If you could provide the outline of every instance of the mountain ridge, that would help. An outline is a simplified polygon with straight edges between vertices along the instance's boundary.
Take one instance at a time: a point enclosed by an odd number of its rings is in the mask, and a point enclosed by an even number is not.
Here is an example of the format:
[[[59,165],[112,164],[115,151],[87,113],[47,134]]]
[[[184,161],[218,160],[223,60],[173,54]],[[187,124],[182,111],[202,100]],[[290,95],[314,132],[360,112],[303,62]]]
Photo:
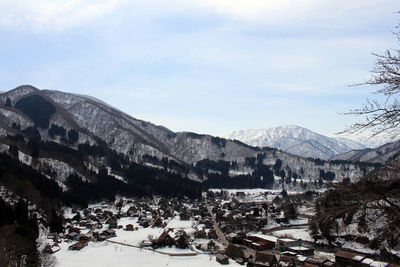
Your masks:
[[[82,149],[90,151],[103,147],[105,151],[114,151],[110,158],[101,154],[89,157],[82,162],[73,164],[79,164],[79,168],[88,174],[91,169],[98,170],[106,163],[113,172],[125,167],[123,162],[133,162],[137,164],[151,166],[168,171],[193,180],[204,182],[223,180],[227,187],[231,177],[236,177],[242,181],[249,179],[256,182],[267,176],[274,180],[272,172],[281,179],[298,179],[303,178],[306,183],[314,182],[321,179],[320,171],[334,173],[338,182],[348,177],[352,180],[361,178],[369,167],[343,162],[329,162],[296,156],[276,149],[266,147],[262,148],[252,147],[241,142],[208,135],[204,135],[188,132],[173,132],[163,126],[159,126],[135,118],[113,107],[102,101],[92,97],[52,90],[40,90],[32,86],[21,86],[0,95],[0,117],[2,118],[0,126],[0,135],[5,145],[16,144],[20,149],[24,149],[24,144],[15,140],[19,139],[31,141],[33,132],[47,146],[54,147],[61,146],[78,151]],[[32,121],[30,117],[14,107],[15,103],[31,95],[38,95],[50,101],[55,107],[56,113],[49,117],[48,127],[39,127]],[[77,139],[73,142],[68,139],[71,130],[76,130]],[[58,155],[57,160],[65,160],[63,155]],[[308,142],[304,145],[313,146],[319,145]],[[9,98],[10,106],[6,106]],[[53,134],[61,131],[61,135]],[[55,163],[58,167],[62,163]],[[76,153],[72,151],[67,153]]]
[[[359,150],[352,150],[335,156],[330,159],[332,160],[342,160],[358,162],[365,162],[385,164],[388,160],[398,154],[400,150],[400,140],[388,143],[374,149],[370,148]]]
[[[290,153],[301,156],[308,157],[327,159],[339,154],[355,149],[362,149],[367,147],[362,144],[349,139],[339,138],[333,138],[319,134],[303,127],[292,125],[284,125],[282,126],[274,127],[263,129],[254,129],[233,131],[229,134],[223,136],[226,138],[237,139],[250,145],[262,147],[267,146],[277,148]]]

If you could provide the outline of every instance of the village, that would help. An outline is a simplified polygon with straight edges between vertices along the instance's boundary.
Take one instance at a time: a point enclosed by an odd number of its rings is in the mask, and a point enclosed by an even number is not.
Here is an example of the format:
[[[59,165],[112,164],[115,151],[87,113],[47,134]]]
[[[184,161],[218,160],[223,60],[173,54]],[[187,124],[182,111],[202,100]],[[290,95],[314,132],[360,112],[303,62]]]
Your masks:
[[[159,255],[169,258],[175,258],[209,259],[213,266],[223,265],[238,266],[303,266],[307,267],[342,266],[399,266],[376,260],[367,254],[343,249],[325,249],[316,245],[311,237],[308,220],[313,214],[313,207],[308,206],[307,197],[311,199],[314,194],[310,193],[293,203],[293,198],[285,199],[284,192],[271,190],[211,190],[203,193],[202,200],[154,198],[150,199],[133,199],[119,198],[115,202],[94,204],[83,210],[69,208],[65,210],[65,230],[63,235],[49,233],[46,238],[45,253],[53,254],[59,263],[65,263],[86,251],[99,249],[107,245],[114,245],[114,250],[125,248],[128,255],[133,250],[150,253],[155,257]]]

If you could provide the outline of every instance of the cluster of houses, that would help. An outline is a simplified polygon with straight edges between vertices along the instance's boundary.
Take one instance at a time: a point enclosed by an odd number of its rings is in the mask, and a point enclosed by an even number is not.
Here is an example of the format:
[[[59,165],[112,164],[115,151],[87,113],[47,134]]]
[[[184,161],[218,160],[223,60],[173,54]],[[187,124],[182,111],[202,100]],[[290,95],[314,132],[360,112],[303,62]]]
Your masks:
[[[230,243],[226,249],[219,252],[216,256],[216,260],[222,264],[229,264],[229,258],[241,264],[247,263],[247,266],[265,267],[278,266],[291,266],[314,267],[400,267],[397,263],[381,261],[372,256],[348,250],[340,250],[335,253],[334,259],[330,259],[318,257],[313,257],[314,249],[301,246],[301,240],[296,240],[284,238],[282,239],[274,239],[273,237],[260,235],[251,235],[246,239],[261,246],[253,246],[254,250],[247,246],[234,244]]]
[[[346,266],[357,267],[400,267],[400,265],[398,264],[382,261],[377,260],[367,255],[351,251],[350,251],[340,250],[342,251],[338,251],[335,255],[335,260],[336,266],[342,267]]]
[[[247,266],[293,266],[316,267],[347,266],[400,267],[398,265],[377,260],[372,257],[353,252],[341,250],[336,253],[334,259],[315,256],[315,250],[309,242],[304,243],[302,240],[289,238],[278,238],[274,236],[262,234],[251,234],[263,232],[264,222],[273,218],[278,222],[282,213],[279,207],[270,203],[267,205],[254,202],[243,202],[235,201],[235,198],[228,198],[223,194],[214,193],[211,199],[208,195],[208,202],[211,207],[220,228],[230,244],[216,255],[216,260],[221,264],[228,264],[230,259],[242,264],[247,263]],[[237,192],[235,197],[239,200],[243,193]],[[267,220],[267,214],[270,215]]]
[[[152,199],[132,200],[118,201],[112,209],[105,203],[98,207],[94,208],[88,208],[82,211],[72,209],[72,215],[65,219],[65,229],[63,235],[52,234],[47,237],[52,240],[54,245],[46,247],[58,247],[58,243],[63,241],[74,242],[68,248],[72,250],[80,250],[89,244],[87,242],[100,242],[116,236],[116,229],[122,229],[126,231],[136,231],[140,228],[154,227],[163,228],[164,230],[161,235],[150,240],[144,240],[141,245],[144,246],[150,246],[156,248],[168,246],[187,247],[194,238],[217,239],[217,236],[212,226],[211,218],[203,202],[199,201],[170,199],[161,198],[156,200]],[[183,230],[167,229],[166,226],[169,220],[177,216],[182,220],[192,220],[197,225],[202,225],[202,227],[193,229],[190,234],[191,236]],[[123,226],[118,223],[120,219],[125,217],[136,218],[135,224],[128,224]],[[54,253],[58,251],[57,249],[46,249],[45,252]]]
[[[262,231],[269,223],[277,223],[288,222],[288,213],[285,213],[285,208],[290,202],[290,200],[281,201],[278,196],[279,195],[273,196],[280,201],[271,201],[268,204],[264,201],[256,201],[252,202],[244,201],[238,201],[243,198],[245,193],[240,191],[235,193],[235,196],[227,196],[226,194],[218,192],[209,192],[207,196],[208,202],[212,209],[220,228],[225,235],[235,233],[244,237],[243,233]]]
[[[308,247],[302,246],[302,241],[288,238],[277,238],[273,236],[269,236],[260,234],[248,234],[242,244],[229,243],[226,249],[221,251],[221,254],[227,258],[224,260],[225,264],[229,263],[229,258],[234,260],[239,263],[246,263],[250,266],[301,266],[311,262],[320,261],[310,256],[314,255],[314,249]],[[325,267],[331,266],[331,262],[324,260],[324,266],[321,262],[320,267],[327,266]],[[221,261],[223,257],[219,256],[216,260],[223,264]]]
[[[208,196],[206,201],[167,199],[166,198],[117,201],[112,208],[105,204],[94,208],[88,208],[82,211],[72,210],[72,217],[65,219],[65,233],[61,235],[50,235],[49,238],[54,240],[53,245],[46,246],[44,252],[55,253],[60,249],[58,244],[64,240],[73,243],[69,246],[69,250],[80,250],[85,247],[91,242],[103,241],[116,236],[116,229],[127,231],[137,231],[143,228],[153,227],[162,229],[161,234],[142,241],[138,246],[157,248],[171,246],[201,250],[208,253],[216,253],[216,261],[222,264],[228,264],[230,260],[249,266],[293,266],[316,267],[347,266],[399,267],[395,265],[378,261],[364,255],[346,251],[338,251],[334,260],[314,258],[314,249],[300,240],[288,238],[280,238],[263,234],[259,234],[268,221],[267,214],[278,213],[275,206],[261,203],[245,203],[226,198],[222,195],[215,194]],[[177,217],[181,220],[193,223],[191,229],[174,229],[168,228],[168,222]],[[131,218],[138,218],[132,224],[120,225],[119,220],[126,217]],[[222,234],[226,239],[226,243],[219,240]],[[203,243],[197,241],[201,239]]]

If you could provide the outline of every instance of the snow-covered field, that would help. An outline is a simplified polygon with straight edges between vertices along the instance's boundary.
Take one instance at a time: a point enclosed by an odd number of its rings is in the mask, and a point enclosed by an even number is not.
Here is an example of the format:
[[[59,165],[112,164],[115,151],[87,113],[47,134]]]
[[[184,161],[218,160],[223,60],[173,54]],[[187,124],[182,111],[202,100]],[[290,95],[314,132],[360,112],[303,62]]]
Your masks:
[[[156,267],[160,266],[185,267],[193,267],[220,266],[213,255],[204,254],[197,250],[193,251],[189,249],[178,249],[175,247],[158,248],[155,252],[148,248],[140,248],[132,246],[139,246],[143,240],[147,240],[159,237],[165,229],[161,228],[144,228],[138,225],[137,218],[126,217],[119,220],[118,224],[124,227],[128,224],[134,225],[139,230],[131,231],[126,231],[122,229],[116,229],[116,237],[111,238],[107,241],[99,242],[89,242],[88,246],[79,251],[68,250],[69,246],[77,242],[64,242],[60,243],[61,250],[53,255],[57,260],[57,266],[63,267],[86,266],[102,267],[115,266],[137,266]],[[176,217],[168,221],[166,229],[179,230],[184,230],[187,232],[193,232],[193,220],[180,220],[177,215]],[[73,217],[69,208],[65,212],[65,217]],[[231,260],[229,266],[241,266]],[[176,254],[181,254],[177,256],[164,255],[167,253]],[[99,205],[93,205],[94,208]]]
[[[95,267],[119,267],[130,266],[142,267],[140,266],[153,267],[169,266],[174,267],[204,267],[221,266],[215,259],[215,257],[204,254],[193,256],[170,256],[147,250],[125,246],[104,241],[105,242],[96,243],[90,242],[88,246],[79,251],[74,251],[68,250],[68,243],[62,243],[60,251],[55,254],[58,264],[57,266],[64,267],[92,266]],[[231,260],[229,266],[242,266]]]
[[[271,233],[273,235],[277,237],[286,237],[294,239],[301,239],[305,241],[315,242],[314,241],[314,240],[310,234],[310,229],[309,231],[307,226],[307,229],[290,229],[275,231]]]

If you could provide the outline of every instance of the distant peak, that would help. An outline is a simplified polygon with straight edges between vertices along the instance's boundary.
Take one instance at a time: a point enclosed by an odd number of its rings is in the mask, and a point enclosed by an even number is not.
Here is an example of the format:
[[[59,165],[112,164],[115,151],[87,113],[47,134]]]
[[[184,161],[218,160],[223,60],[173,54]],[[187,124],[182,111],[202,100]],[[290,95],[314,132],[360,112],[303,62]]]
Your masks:
[[[19,86],[12,90],[22,90],[22,89],[24,90],[29,89],[33,91],[40,91],[39,89],[31,85],[23,85]]]

